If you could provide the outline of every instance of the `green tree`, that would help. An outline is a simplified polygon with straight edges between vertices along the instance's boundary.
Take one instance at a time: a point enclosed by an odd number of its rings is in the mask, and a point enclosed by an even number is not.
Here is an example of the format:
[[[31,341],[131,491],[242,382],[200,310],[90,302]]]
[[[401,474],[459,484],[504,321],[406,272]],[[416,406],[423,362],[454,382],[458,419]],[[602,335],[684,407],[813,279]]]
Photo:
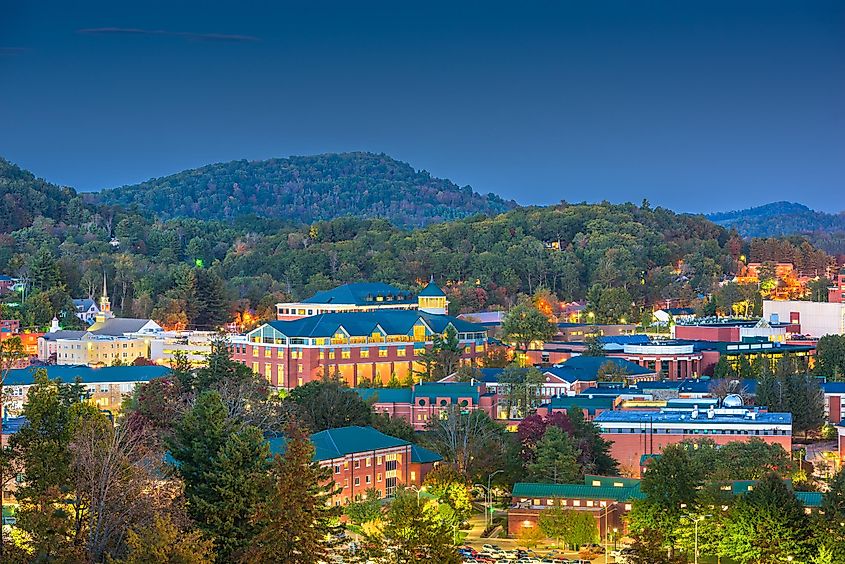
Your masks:
[[[537,308],[529,298],[522,298],[507,314],[502,321],[502,330],[505,340],[515,343],[517,350],[524,352],[528,351],[531,343],[537,341],[542,342],[550,340],[557,332],[556,326],[541,312]]]
[[[285,454],[275,456],[271,469],[272,483],[267,499],[259,505],[254,515],[253,522],[258,532],[252,540],[247,555],[247,561],[256,562],[278,561],[294,564],[304,564],[326,559],[331,544],[327,540],[328,535],[336,531],[337,508],[331,506],[330,501],[335,491],[329,468],[323,467],[313,460],[314,447],[304,429],[291,423],[286,430]]]
[[[54,255],[52,251],[46,247],[42,247],[32,258],[29,264],[29,280],[33,291],[46,291],[62,284],[61,275],[61,271]]]
[[[584,352],[584,356],[599,357],[607,356],[600,335],[597,333],[587,336],[585,340],[586,348]]]
[[[127,543],[128,549],[125,557],[115,561],[119,564],[150,564],[154,563],[177,564],[211,564],[215,560],[213,543],[203,537],[198,531],[190,530],[181,531],[169,516],[156,514],[149,525],[130,530],[127,535]]]
[[[28,422],[11,438],[11,447],[23,472],[23,480],[16,491],[16,497],[19,503],[17,527],[27,535],[29,548],[35,559],[71,559],[79,557],[85,540],[87,501],[76,492],[72,453],[70,446],[76,429],[84,421],[103,417],[95,407],[63,392],[64,385],[57,381],[51,381],[44,370],[37,370],[34,376],[34,385],[30,387],[22,414]]]
[[[452,508],[458,521],[462,521],[468,518],[472,511],[472,498],[470,492],[471,482],[453,466],[449,464],[440,464],[426,475],[424,486],[431,495],[435,496],[439,502],[447,504]]]
[[[810,556],[813,539],[813,535],[810,524],[801,504],[779,476],[771,474],[757,483],[753,490],[738,498],[726,519],[725,532],[722,542],[722,550],[725,555],[741,563],[774,562],[784,562],[791,558],[799,561]]]
[[[192,324],[196,327],[209,330],[217,330],[230,319],[229,310],[229,302],[222,279],[216,273],[203,269],[196,269],[195,274],[194,301],[195,313]]]
[[[816,375],[823,377],[831,381],[840,381],[845,379],[845,336],[841,335],[825,335],[820,338],[816,347],[815,365],[814,370]]]
[[[558,504],[553,505],[553,506],[541,511],[538,517],[538,526],[546,536],[555,540],[557,546],[564,546],[565,544],[570,525],[569,520],[569,511]]]
[[[252,543],[255,532],[250,520],[263,496],[269,457],[269,449],[260,431],[253,427],[236,428],[232,421],[227,419],[227,412],[219,393],[208,390],[200,395],[195,405],[179,422],[170,441],[171,454],[177,464],[176,469],[184,482],[188,513],[202,531],[215,541],[219,561],[224,561],[240,556]]]
[[[575,482],[581,473],[581,469],[578,463],[575,444],[569,435],[559,427],[551,426],[546,431],[541,439],[537,442],[535,459],[527,465],[528,480],[538,482],[567,483]]]
[[[371,548],[371,556],[382,562],[401,564],[422,564],[432,562],[441,562],[445,564],[458,564],[461,560],[456,550],[454,540],[454,531],[441,518],[436,501],[420,500],[413,491],[399,489],[385,515],[384,522],[379,534],[370,536],[367,540]],[[390,551],[383,550],[387,547],[392,547]]]
[[[285,401],[293,406],[299,420],[313,432],[317,432],[328,429],[356,425],[365,426],[371,423],[371,407],[357,393],[340,382],[332,379],[324,379],[317,381],[312,381],[293,389]]]
[[[343,509],[344,513],[353,524],[360,525],[366,522],[374,521],[378,519],[382,516],[382,504],[378,490],[371,488],[366,491],[364,500],[350,503]]]

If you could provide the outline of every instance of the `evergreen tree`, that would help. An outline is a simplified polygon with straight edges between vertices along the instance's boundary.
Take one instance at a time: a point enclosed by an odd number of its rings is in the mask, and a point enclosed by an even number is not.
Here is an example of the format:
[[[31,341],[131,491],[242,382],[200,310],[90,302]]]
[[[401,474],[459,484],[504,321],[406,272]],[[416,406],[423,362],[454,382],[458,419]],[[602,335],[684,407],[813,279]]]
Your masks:
[[[736,373],[735,371],[724,355],[720,355],[719,359],[714,367],[713,379],[717,379],[736,378]]]
[[[725,526],[725,534],[722,541],[722,553],[742,564],[762,562],[785,562],[790,558],[800,562],[811,555],[813,536],[808,518],[805,514],[802,505],[780,477],[775,474],[771,474],[755,485],[753,490],[739,497],[730,511]]]
[[[327,559],[327,552],[330,547],[327,536],[334,531],[337,509],[329,504],[334,491],[330,468],[323,468],[313,460],[314,447],[303,428],[290,424],[286,431],[287,440],[284,455],[276,455],[271,468],[272,481],[267,499],[258,506],[253,521],[257,532],[246,555],[247,562],[266,562],[275,561],[293,564],[308,564]]]
[[[45,246],[40,249],[32,258],[29,264],[29,280],[33,291],[46,291],[61,285],[62,281],[61,272],[55,257],[51,251]]]
[[[224,382],[236,383],[250,381],[253,377],[253,372],[246,366],[231,359],[231,346],[227,338],[223,336],[218,336],[211,340],[211,350],[205,366],[196,370],[193,379],[193,383],[197,390],[207,390],[215,387]]]
[[[217,330],[230,319],[229,310],[229,302],[222,279],[216,273],[203,269],[196,269],[195,274],[194,299],[195,303],[195,315],[193,319],[193,325],[204,329]]]
[[[116,560],[116,564],[148,564],[157,563],[180,564],[211,564],[214,560],[214,547],[211,541],[202,537],[198,531],[181,531],[168,516],[154,515],[151,523],[147,526],[134,529],[129,531],[127,537],[128,552],[124,558]]]
[[[219,394],[208,390],[200,395],[195,405],[176,426],[170,443],[172,456],[178,464],[177,471],[184,481],[188,513],[202,531],[215,541],[219,561],[226,562],[243,554],[256,532],[250,521],[263,494],[269,458],[269,447],[258,429],[248,426],[236,430],[226,416],[226,409]]]
[[[322,380],[309,382],[292,390],[285,401],[293,407],[301,422],[313,432],[317,432],[328,429],[353,425],[367,425],[371,422],[372,411],[370,405],[362,399],[357,392],[334,380]]]
[[[529,480],[538,482],[571,483],[578,479],[580,472],[575,445],[569,435],[560,428],[552,426],[547,429],[542,439],[537,443],[535,460],[527,465]]]
[[[29,390],[22,414],[27,422],[11,439],[11,446],[23,471],[24,478],[15,493],[19,503],[17,528],[26,533],[35,560],[72,560],[79,557],[79,552],[84,545],[86,508],[84,500],[75,493],[75,477],[72,466],[73,457],[70,446],[75,430],[82,420],[104,418],[95,407],[66,393],[67,386],[50,380],[44,370],[37,370],[34,376],[34,384]]]
[[[747,355],[740,355],[738,363],[737,372],[737,377],[740,379],[751,379],[754,375],[752,367]]]

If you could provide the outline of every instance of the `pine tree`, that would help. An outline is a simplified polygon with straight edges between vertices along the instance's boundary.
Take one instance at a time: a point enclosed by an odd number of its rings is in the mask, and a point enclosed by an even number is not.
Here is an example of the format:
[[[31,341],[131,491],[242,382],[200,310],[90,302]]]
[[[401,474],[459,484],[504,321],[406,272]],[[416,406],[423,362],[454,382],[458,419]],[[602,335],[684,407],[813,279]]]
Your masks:
[[[192,323],[197,327],[214,330],[219,328],[229,320],[228,300],[222,279],[215,273],[202,269],[196,269],[195,274],[195,281],[194,296],[196,313]]]
[[[286,431],[287,441],[284,455],[276,455],[271,468],[272,483],[267,499],[258,506],[254,519],[254,525],[258,531],[246,555],[246,562],[284,562],[292,564],[308,564],[325,559],[330,546],[326,537],[335,530],[334,522],[339,513],[329,502],[334,491],[330,469],[322,467],[313,460],[314,448],[303,428],[290,424]]]
[[[29,277],[32,290],[37,291],[46,291],[57,286],[61,285],[61,272],[53,254],[48,248],[42,247],[33,257],[29,265]]]
[[[575,444],[568,434],[560,428],[552,426],[547,429],[542,439],[537,443],[535,460],[527,466],[530,480],[538,482],[569,483],[575,482],[580,475],[580,467],[578,463]]]

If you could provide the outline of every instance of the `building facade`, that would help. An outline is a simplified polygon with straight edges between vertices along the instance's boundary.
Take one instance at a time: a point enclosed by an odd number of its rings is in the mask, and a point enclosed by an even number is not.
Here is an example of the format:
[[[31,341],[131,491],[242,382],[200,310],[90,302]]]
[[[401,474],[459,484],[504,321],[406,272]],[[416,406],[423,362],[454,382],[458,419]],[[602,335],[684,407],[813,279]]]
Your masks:
[[[444,336],[450,327],[456,333],[461,351],[461,362],[473,364],[486,353],[487,335],[484,327],[452,317],[413,310],[382,311],[322,314],[291,321],[274,321],[261,326],[243,336],[232,340],[234,359],[252,368],[255,373],[263,375],[272,386],[289,389],[327,375],[337,375],[353,388],[363,381],[386,383],[394,376],[400,381],[426,369],[424,354],[432,347],[435,336]]]
[[[326,430],[311,435],[310,439],[315,448],[314,460],[322,466],[331,470],[331,479],[337,491],[331,498],[332,505],[340,506],[365,499],[368,490],[373,489],[383,498],[391,498],[398,487],[420,486],[426,475],[441,459],[436,453],[400,439],[382,433],[371,427],[351,426]],[[287,441],[280,437],[269,439],[271,453],[283,454]]]
[[[595,417],[594,421],[598,426],[603,438],[612,442],[610,453],[628,473],[637,476],[641,473],[641,461],[646,457],[660,453],[666,446],[694,439],[711,439],[719,445],[734,441],[746,441],[756,437],[770,444],[779,444],[789,453],[792,446],[792,415],[788,413],[770,413],[754,408],[741,407],[741,402],[739,407],[712,408],[701,410],[697,408],[689,409],[650,411],[627,410],[605,411]]]
[[[830,334],[836,334],[841,335],[845,334],[845,303],[830,303],[803,301],[785,301],[763,300],[763,313],[765,318],[788,323],[799,327],[798,333],[814,337],[819,337]]]
[[[624,344],[622,353],[609,353],[610,356],[621,358],[654,372],[662,379],[679,380],[698,377],[701,373],[702,354],[694,350],[693,343],[652,342],[645,344]]]

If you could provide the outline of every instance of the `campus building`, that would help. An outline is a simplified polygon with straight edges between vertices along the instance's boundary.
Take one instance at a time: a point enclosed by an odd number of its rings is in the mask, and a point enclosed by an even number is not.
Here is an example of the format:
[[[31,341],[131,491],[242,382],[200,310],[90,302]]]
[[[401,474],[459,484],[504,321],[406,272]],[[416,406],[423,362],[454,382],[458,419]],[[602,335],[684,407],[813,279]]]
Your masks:
[[[366,312],[397,310],[419,310],[446,315],[448,304],[445,294],[432,279],[416,298],[412,292],[400,289],[388,284],[367,282],[345,284],[330,290],[318,292],[313,296],[300,302],[281,303],[276,304],[277,320],[288,321],[328,313]]]
[[[170,366],[176,354],[184,354],[189,363],[193,366],[203,366],[207,364],[207,358],[211,351],[212,340],[219,334],[211,331],[164,331],[149,341],[150,351],[149,359],[156,364]]]
[[[830,334],[836,334],[841,335],[845,334],[845,303],[841,302],[823,303],[825,302],[763,300],[763,316],[774,321],[782,321],[797,326],[797,333],[813,337],[819,337]]]
[[[608,354],[635,364],[657,374],[660,379],[680,380],[697,377],[701,374],[703,354],[697,351],[692,343],[672,342],[628,343],[624,344],[621,352],[609,352]]]
[[[86,366],[52,366],[34,367],[22,369],[14,369],[10,371],[5,382],[4,400],[5,408],[11,416],[21,413],[29,389],[34,383],[34,376],[37,370],[45,370],[49,379],[59,379],[65,383],[74,383],[78,377],[87,392],[89,401],[102,409],[116,414],[119,410],[123,399],[134,391],[135,387],[152,379],[165,376],[170,372],[170,368],[158,366],[125,366],[94,368]]]
[[[496,418],[497,394],[489,390],[484,383],[421,383],[408,388],[358,388],[354,390],[366,401],[374,401],[372,408],[374,412],[404,419],[413,426],[415,430],[424,430],[430,421],[440,417],[441,413],[456,406],[466,413],[476,410],[483,411],[492,418]]]
[[[162,327],[150,319],[116,318],[108,318],[96,321],[87,331],[61,331],[55,318],[51,331],[38,339],[38,359],[44,362],[54,361],[59,365],[109,366],[118,361],[125,364],[130,364],[139,358],[150,359],[150,341],[161,333]]]
[[[400,381],[425,370],[423,354],[433,345],[434,336],[443,336],[449,327],[455,330],[461,349],[461,362],[473,364],[486,353],[487,333],[484,327],[445,315],[413,310],[382,310],[344,313],[325,313],[290,321],[275,321],[264,324],[243,336],[232,339],[234,359],[252,368],[255,373],[263,375],[272,386],[289,389],[326,375],[339,375],[351,388],[363,381],[387,383],[394,374]]]
[[[512,492],[512,504],[508,511],[508,535],[517,538],[523,529],[538,526],[539,516],[546,509],[557,506],[572,510],[589,512],[595,517],[600,537],[612,543],[628,533],[626,516],[630,513],[635,502],[645,497],[640,488],[640,479],[630,478],[586,475],[583,483],[569,484],[534,483],[515,483]],[[792,491],[803,507],[806,514],[819,513],[823,495],[819,492]],[[726,494],[734,496],[741,495],[753,489],[757,482],[752,480],[742,480],[711,484]],[[787,487],[792,489],[791,480],[785,480]],[[722,511],[728,510],[728,506],[723,506]]]
[[[351,426],[322,431],[309,436],[315,448],[314,460],[322,466],[331,469],[332,479],[338,491],[331,499],[332,505],[343,505],[364,499],[368,490],[375,489],[381,498],[392,497],[399,486],[421,486],[426,474],[442,459],[436,453],[398,438],[384,434],[371,427]],[[286,443],[285,437],[269,438],[270,449],[273,454],[284,454]]]
[[[642,461],[653,455],[658,454],[667,446],[687,440],[702,439],[711,439],[718,444],[725,444],[732,441],[747,441],[753,436],[771,444],[779,444],[789,453],[792,445],[792,413],[771,413],[755,408],[742,407],[742,401],[729,396],[726,402],[727,406],[720,408],[711,407],[705,410],[697,408],[653,411],[645,410],[606,410],[596,416],[594,420],[604,438],[612,442],[610,453],[626,471],[634,475],[640,475]]]
[[[828,302],[841,304],[845,303],[845,267],[844,267],[838,271],[833,280],[833,285],[828,290]]]

